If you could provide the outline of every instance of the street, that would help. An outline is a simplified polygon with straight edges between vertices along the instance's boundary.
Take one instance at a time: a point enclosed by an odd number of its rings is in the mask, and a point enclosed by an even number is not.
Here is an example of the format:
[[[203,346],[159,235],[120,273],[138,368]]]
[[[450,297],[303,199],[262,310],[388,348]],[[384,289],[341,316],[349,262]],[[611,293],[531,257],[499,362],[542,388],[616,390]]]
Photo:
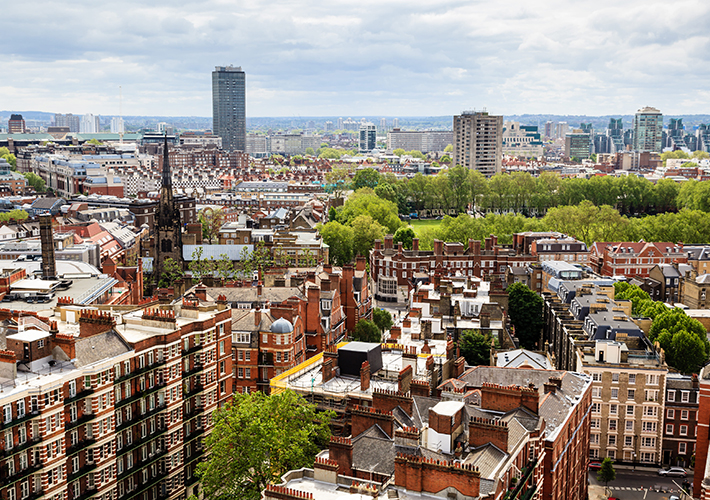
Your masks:
[[[682,484],[683,478],[670,478],[657,475],[656,471],[652,469],[641,469],[633,470],[616,468],[616,480],[609,483],[609,496],[618,498],[622,500],[668,500],[671,495],[678,495],[679,488],[672,481]],[[590,471],[589,476],[590,492],[590,500],[597,500],[606,496],[603,492],[604,484],[598,484],[595,471]],[[592,495],[593,490],[599,492],[597,497]],[[687,480],[692,482],[692,477],[689,473]]]

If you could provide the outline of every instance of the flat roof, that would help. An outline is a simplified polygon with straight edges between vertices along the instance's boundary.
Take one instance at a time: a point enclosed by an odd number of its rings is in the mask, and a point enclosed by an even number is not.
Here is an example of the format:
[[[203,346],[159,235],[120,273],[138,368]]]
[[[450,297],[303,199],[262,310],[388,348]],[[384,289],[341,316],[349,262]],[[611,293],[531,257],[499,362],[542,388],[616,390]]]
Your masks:
[[[45,338],[50,336],[49,332],[37,329],[30,329],[32,330],[27,330],[5,337],[8,339],[20,341],[25,342],[31,342]]]

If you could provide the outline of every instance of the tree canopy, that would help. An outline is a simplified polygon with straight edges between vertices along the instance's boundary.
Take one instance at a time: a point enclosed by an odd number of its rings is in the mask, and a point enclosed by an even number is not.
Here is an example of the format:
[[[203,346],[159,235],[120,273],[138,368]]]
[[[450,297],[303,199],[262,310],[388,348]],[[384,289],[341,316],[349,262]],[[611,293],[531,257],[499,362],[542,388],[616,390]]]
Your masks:
[[[361,319],[356,325],[354,330],[350,336],[352,340],[367,342],[374,342],[378,343],[382,341],[382,335],[380,329],[375,322],[369,320]]]
[[[14,154],[10,152],[8,148],[6,147],[0,147],[0,158],[6,159],[7,163],[11,165],[12,170],[16,170],[16,158]]]
[[[467,364],[474,366],[482,365],[487,367],[490,363],[490,352],[493,339],[489,333],[484,334],[475,330],[464,330],[459,340],[459,346],[461,354],[465,359]]]
[[[391,314],[389,311],[379,308],[375,308],[373,311],[373,321],[378,327],[381,333],[383,333],[387,331],[393,326],[393,322]]]
[[[259,499],[267,484],[280,481],[280,477],[287,471],[312,465],[316,454],[327,445],[330,435],[329,423],[334,412],[318,412],[315,405],[309,403],[292,391],[287,390],[279,394],[267,395],[262,392],[243,394],[235,393],[233,400],[214,413],[214,428],[205,441],[208,459],[199,464],[197,468],[206,497],[212,499],[222,498]]]
[[[609,457],[605,457],[602,462],[600,470],[597,473],[597,481],[605,484],[605,487],[608,486],[608,483],[616,479],[616,473],[612,461]]]
[[[698,320],[691,318],[680,308],[673,308],[661,313],[654,319],[649,332],[649,340],[657,341],[666,354],[666,363],[684,373],[696,373],[708,358],[710,354],[710,346],[704,326]]]
[[[528,349],[536,349],[543,324],[543,299],[523,283],[517,282],[512,284],[507,288],[509,304],[509,315],[511,322],[515,328],[515,335],[519,339],[521,347]]]
[[[361,188],[366,187],[373,189],[377,186],[380,180],[380,175],[378,171],[372,168],[367,168],[357,171],[354,177],[351,186],[353,190],[357,190]]]

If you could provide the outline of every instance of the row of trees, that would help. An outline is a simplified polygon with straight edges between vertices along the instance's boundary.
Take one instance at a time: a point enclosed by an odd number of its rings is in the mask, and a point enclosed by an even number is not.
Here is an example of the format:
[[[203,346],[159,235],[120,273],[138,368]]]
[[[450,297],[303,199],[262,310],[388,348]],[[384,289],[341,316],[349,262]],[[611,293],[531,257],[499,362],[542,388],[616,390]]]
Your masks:
[[[589,179],[577,178],[562,178],[553,172],[542,172],[538,178],[524,172],[514,172],[510,174],[498,174],[487,180],[480,172],[457,166],[445,170],[434,176],[417,175],[411,179],[397,180],[393,174],[380,174],[373,169],[360,169],[350,183],[347,171],[337,169],[327,180],[329,187],[339,180],[341,190],[350,186],[354,191],[364,186],[374,189],[378,195],[395,203],[400,214],[407,214],[411,211],[440,210],[452,214],[464,212],[471,208],[487,211],[543,215],[551,207],[563,205],[576,205],[586,200],[597,206],[609,205],[623,214],[633,215],[674,211],[684,208],[710,211],[710,183],[691,181],[681,184],[669,179],[661,179],[655,184],[644,178],[632,175],[622,177],[606,176],[594,176]]]
[[[218,258],[210,257],[205,259],[203,247],[199,246],[193,251],[191,260],[188,264],[188,269],[193,279],[199,282],[204,278],[209,276],[227,281],[235,279],[251,279],[255,271],[264,271],[271,268],[293,265],[301,265],[310,267],[316,264],[316,257],[310,249],[303,249],[297,257],[289,256],[282,246],[278,246],[272,250],[262,242],[258,242],[253,251],[249,251],[247,247],[243,248],[237,264],[232,261],[227,254],[221,254]],[[164,263],[159,282],[160,287],[169,287],[175,281],[184,277],[184,271],[177,262],[168,257]]]
[[[497,236],[500,244],[511,244],[513,233],[527,231],[559,231],[579,239],[590,245],[597,241],[665,241],[676,242],[681,241],[687,244],[698,244],[710,241],[710,218],[707,213],[697,210],[684,209],[676,213],[666,213],[640,218],[632,218],[622,215],[610,206],[595,206],[587,200],[577,205],[551,208],[544,218],[530,218],[517,214],[489,214],[481,218],[475,218],[465,214],[454,217],[445,216],[439,226],[419,228],[420,250],[432,250],[434,238],[446,241],[458,241],[465,244],[469,239],[482,240],[492,234]]]
[[[629,300],[632,304],[632,315],[636,317],[647,317],[652,319],[652,324],[648,336],[652,342],[658,342],[660,346],[665,352],[667,364],[683,373],[697,373],[710,355],[710,346],[704,326],[697,320],[689,317],[681,308],[669,308],[661,302],[652,300],[648,294],[639,287],[625,282],[616,282],[615,287],[615,298],[619,300]]]

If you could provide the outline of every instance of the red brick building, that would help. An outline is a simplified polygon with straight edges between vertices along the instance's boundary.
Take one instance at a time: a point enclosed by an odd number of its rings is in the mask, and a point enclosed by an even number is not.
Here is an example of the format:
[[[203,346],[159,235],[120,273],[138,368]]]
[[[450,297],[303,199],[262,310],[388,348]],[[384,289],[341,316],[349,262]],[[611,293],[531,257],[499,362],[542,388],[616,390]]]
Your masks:
[[[591,247],[591,266],[594,271],[604,276],[648,277],[651,269],[658,264],[686,263],[688,258],[681,244],[666,242],[659,242],[655,243],[640,241],[638,242],[596,242]]]

